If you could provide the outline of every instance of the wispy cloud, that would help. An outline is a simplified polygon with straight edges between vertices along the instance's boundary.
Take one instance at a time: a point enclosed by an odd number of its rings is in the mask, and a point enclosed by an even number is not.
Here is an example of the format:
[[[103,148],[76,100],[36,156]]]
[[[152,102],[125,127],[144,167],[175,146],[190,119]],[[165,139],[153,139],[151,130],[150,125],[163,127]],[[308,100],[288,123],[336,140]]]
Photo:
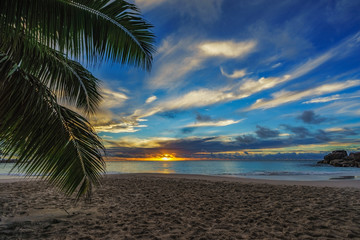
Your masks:
[[[247,55],[251,52],[253,52],[256,46],[256,41],[245,41],[241,42],[229,41],[207,41],[209,42],[200,43],[199,48],[202,52],[204,54],[208,56],[214,56],[230,58],[238,58],[243,57]]]
[[[342,116],[360,116],[360,102],[356,100],[347,100],[345,101],[338,101],[331,103],[326,106],[317,109],[317,111],[322,113],[325,114],[338,114]]]
[[[304,104],[317,103],[324,103],[337,100],[341,99],[340,95],[339,94],[335,94],[337,95],[334,95],[326,97],[321,97],[312,99],[308,101],[303,102]]]
[[[149,81],[149,87],[155,89],[174,88],[186,83],[180,81],[189,74],[204,67],[204,63],[211,58],[217,58],[221,62],[230,58],[238,58],[245,57],[255,50],[256,42],[251,40],[247,41],[241,41],[237,42],[233,41],[201,41],[194,38],[190,38],[179,40],[172,35],[163,41],[159,49],[158,60],[156,64],[160,67],[154,69],[154,76],[151,77]]]
[[[307,74],[316,68],[340,54],[341,55],[360,44],[358,40],[360,34],[357,33],[319,56],[293,68],[281,76],[273,77],[262,77],[258,79],[247,78],[237,83],[228,85],[214,89],[204,88],[200,88],[188,92],[181,96],[176,96],[157,101],[157,105],[149,109],[137,109],[132,116],[135,117],[145,117],[153,115],[160,112],[196,108],[237,100],[248,97],[254,94],[277,86],[303,76]],[[178,45],[172,45],[170,39],[168,44],[164,43],[161,52],[162,61],[166,62],[150,81],[155,86],[166,86],[171,85],[176,86],[175,82],[181,77],[183,77],[190,72],[195,70],[196,66],[200,66],[204,60],[196,49],[199,45],[195,43],[195,49],[191,39],[179,41]],[[316,88],[302,91],[281,91],[273,94],[273,98],[268,100],[264,99],[259,99],[247,110],[272,108],[283,104],[300,100],[306,98],[333,92],[359,85],[359,80],[351,80],[341,83],[325,84]],[[194,64],[190,61],[187,67],[175,57],[182,48],[188,49],[191,48],[197,57],[193,58]],[[220,54],[223,50],[219,50],[216,54]],[[178,68],[178,71],[173,70]]]
[[[345,100],[357,98],[360,98],[359,93],[360,95],[360,91],[356,91],[356,92],[349,94],[336,94],[331,96],[315,98],[308,101],[303,102],[303,104],[319,103],[323,103],[335,101],[340,100]]]
[[[272,99],[259,99],[250,107],[246,110],[263,109],[267,109],[272,108],[288,103],[301,100],[301,99],[312,96],[316,96],[324,94],[327,94],[332,92],[341,91],[348,88],[360,85],[360,80],[348,80],[348,81],[336,83],[329,84],[325,84],[317,87],[302,91],[282,91],[274,93]]]
[[[270,67],[272,68],[277,68],[281,66],[283,64],[279,62],[280,63],[275,63],[275,64]]]
[[[121,118],[123,119],[108,121],[110,122],[104,122],[100,124],[94,124],[94,127],[97,132],[102,132],[121,133],[131,133],[136,132],[140,130],[139,128],[143,128],[148,126],[146,125],[140,124],[138,120],[130,120],[125,118]]]
[[[129,98],[123,91],[119,90],[120,91],[115,91],[108,88],[102,88],[101,91],[101,93],[103,97],[103,99],[100,105],[100,108],[102,108],[106,109],[119,107],[123,106],[124,102]]]
[[[228,119],[230,120],[214,120],[208,121],[196,122],[192,124],[187,125],[186,127],[206,127],[210,126],[215,127],[221,127],[230,125],[238,123],[244,120],[242,119],[238,120],[234,120]]]
[[[145,103],[148,104],[155,101],[157,98],[157,97],[153,95],[153,96],[150,97],[146,99]]]
[[[235,79],[238,78],[244,77],[246,74],[246,70],[244,69],[238,70],[234,70],[233,73],[230,74],[225,72],[225,71],[221,66],[220,68],[221,74],[226,77],[229,78]]]

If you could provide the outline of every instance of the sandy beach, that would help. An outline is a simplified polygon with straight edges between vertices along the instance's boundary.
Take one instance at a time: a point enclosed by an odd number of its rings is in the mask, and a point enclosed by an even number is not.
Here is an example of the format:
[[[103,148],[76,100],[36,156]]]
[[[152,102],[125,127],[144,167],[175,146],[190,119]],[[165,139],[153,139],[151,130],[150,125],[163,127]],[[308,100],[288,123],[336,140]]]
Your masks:
[[[130,174],[128,175],[110,175],[106,176],[101,187],[95,188],[91,203],[81,201],[75,206],[72,199],[67,198],[41,181],[1,181],[0,186],[0,239],[360,239],[360,182],[355,180],[342,180],[319,182],[291,182],[190,175]]]

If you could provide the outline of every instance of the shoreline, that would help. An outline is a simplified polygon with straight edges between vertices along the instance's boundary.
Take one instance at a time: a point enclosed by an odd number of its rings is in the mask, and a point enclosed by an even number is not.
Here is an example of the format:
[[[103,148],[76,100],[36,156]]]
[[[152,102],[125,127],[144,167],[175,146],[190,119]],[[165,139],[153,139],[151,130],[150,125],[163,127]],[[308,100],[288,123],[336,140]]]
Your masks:
[[[127,174],[109,174],[105,176],[111,178],[112,175],[116,178],[120,178],[123,176],[136,176],[140,177],[144,176],[157,177],[161,177],[177,179],[180,178],[192,180],[202,180],[220,182],[224,181],[227,182],[236,182],[248,184],[265,184],[276,185],[299,186],[325,187],[348,188],[353,188],[360,189],[360,180],[346,179],[321,180],[319,181],[309,181],[287,180],[277,180],[265,179],[249,178],[226,175],[221,176],[219,175],[209,175],[187,174],[178,174],[170,173],[172,174],[152,173],[129,173]]]
[[[241,177],[229,175],[211,175],[189,174],[183,174],[171,173],[167,174],[161,173],[123,173],[121,174],[104,174],[104,179],[109,178],[119,178],[131,176],[135,176],[139,177],[144,176],[156,177],[175,178],[181,178],[193,180],[222,181],[233,182],[246,183],[259,184],[282,185],[288,185],[304,186],[325,187],[348,188],[353,188],[360,189],[360,179],[356,179],[341,178],[325,180],[280,180],[257,178],[245,177]],[[30,177],[12,176],[10,175],[5,178],[0,178],[0,183],[29,182],[41,180],[34,177]]]

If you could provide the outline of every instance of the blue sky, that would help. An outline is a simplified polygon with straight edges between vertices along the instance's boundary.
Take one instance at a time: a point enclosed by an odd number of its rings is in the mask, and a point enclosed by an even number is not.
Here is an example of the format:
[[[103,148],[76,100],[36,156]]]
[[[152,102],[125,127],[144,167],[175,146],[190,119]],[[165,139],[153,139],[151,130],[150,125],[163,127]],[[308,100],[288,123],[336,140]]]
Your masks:
[[[157,37],[157,52],[154,56],[153,68],[150,73],[128,66],[105,64],[90,71],[103,82],[103,92],[105,99],[98,114],[91,120],[105,144],[112,159],[139,159],[160,158],[166,154],[177,159],[195,159],[302,158],[317,158],[334,149],[360,151],[360,1],[349,0],[285,1],[252,0],[247,1],[223,0],[135,0],[135,4],[140,8],[145,18],[154,25],[153,30]]]

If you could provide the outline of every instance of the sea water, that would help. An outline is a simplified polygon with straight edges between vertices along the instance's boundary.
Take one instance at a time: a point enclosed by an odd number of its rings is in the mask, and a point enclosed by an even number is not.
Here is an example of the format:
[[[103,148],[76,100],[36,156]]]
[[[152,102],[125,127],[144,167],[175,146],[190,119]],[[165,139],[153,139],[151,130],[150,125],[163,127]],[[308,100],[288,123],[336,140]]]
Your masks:
[[[211,161],[126,161],[106,162],[106,168],[107,174],[145,173],[159,173],[168,174],[172,173],[179,174],[190,174],[215,175],[251,178],[282,180],[300,180],[304,181],[311,180],[326,180],[347,178],[360,180],[360,168],[346,167],[347,168],[335,167],[328,165],[318,165],[316,160],[230,160],[213,160]],[[15,171],[9,174],[10,169],[13,167],[14,163],[2,164],[0,166],[0,178],[12,178],[22,176],[22,174]]]

